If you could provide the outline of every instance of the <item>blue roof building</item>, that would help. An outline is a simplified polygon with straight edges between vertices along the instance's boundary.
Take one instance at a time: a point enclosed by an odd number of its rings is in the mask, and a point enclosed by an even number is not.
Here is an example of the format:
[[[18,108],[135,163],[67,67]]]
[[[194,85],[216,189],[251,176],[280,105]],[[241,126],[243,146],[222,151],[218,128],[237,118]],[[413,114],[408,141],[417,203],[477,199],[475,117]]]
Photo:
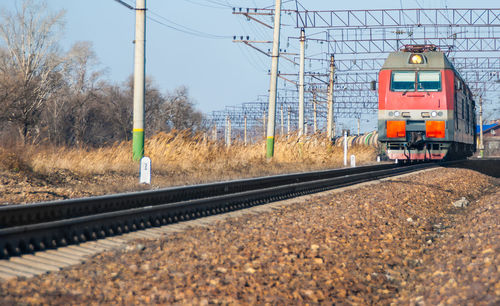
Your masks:
[[[487,132],[488,131],[493,128],[493,129],[499,126],[500,126],[500,124],[496,123],[492,124],[486,125],[483,125],[483,134]],[[481,133],[480,132],[480,126],[478,125],[477,124],[476,129],[477,134]]]

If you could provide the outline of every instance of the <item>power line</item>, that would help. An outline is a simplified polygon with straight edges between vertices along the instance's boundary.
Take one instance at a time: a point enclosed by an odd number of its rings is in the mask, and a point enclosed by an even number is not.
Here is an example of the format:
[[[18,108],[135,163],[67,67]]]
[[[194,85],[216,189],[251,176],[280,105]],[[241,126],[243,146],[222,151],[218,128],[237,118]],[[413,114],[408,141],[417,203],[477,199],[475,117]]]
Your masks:
[[[233,37],[231,36],[227,36],[211,34],[187,27],[172,21],[154,12],[150,11],[149,12],[150,14],[157,17],[158,18],[162,19],[164,22],[161,21],[155,18],[149,17],[151,16],[147,17],[147,18],[159,24],[171,29],[187,34],[200,37],[214,39],[225,39]],[[174,25],[172,25],[166,24],[165,22],[170,23]]]
[[[148,19],[156,23],[173,30],[181,32],[187,34],[200,37],[212,39],[226,39],[232,36],[225,36],[212,34],[204,32],[184,26],[178,23],[172,21],[148,9],[148,13],[156,17],[157,18],[150,17],[152,16],[147,16],[147,20]],[[135,10],[136,8],[122,0],[113,0],[115,1],[131,10]],[[161,21],[157,19],[163,20]]]
[[[219,2],[207,1],[208,2],[213,4],[215,5],[210,5],[202,3],[192,0],[184,0],[187,2],[191,3],[195,5],[212,8],[221,9],[231,8],[232,6],[228,4],[220,3]]]
[[[222,3],[222,2],[214,0],[204,0],[207,2],[218,5],[230,8],[232,7],[231,5]]]
[[[121,0],[113,0],[124,6],[128,8],[128,9],[135,10],[135,7],[132,6],[125,2]]]

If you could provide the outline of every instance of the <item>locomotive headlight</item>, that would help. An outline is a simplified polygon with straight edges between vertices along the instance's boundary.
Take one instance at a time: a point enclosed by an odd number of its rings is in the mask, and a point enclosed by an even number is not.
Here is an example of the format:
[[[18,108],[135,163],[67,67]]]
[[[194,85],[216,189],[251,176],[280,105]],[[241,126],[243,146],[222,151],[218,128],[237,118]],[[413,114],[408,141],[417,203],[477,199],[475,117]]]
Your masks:
[[[436,117],[437,116],[437,112],[436,111],[432,111],[431,114],[432,117]]]
[[[409,63],[412,64],[422,64],[424,61],[423,56],[420,54],[412,54],[410,57]]]
[[[398,117],[399,115],[400,117],[400,112],[399,111],[395,111],[394,114],[394,116]]]

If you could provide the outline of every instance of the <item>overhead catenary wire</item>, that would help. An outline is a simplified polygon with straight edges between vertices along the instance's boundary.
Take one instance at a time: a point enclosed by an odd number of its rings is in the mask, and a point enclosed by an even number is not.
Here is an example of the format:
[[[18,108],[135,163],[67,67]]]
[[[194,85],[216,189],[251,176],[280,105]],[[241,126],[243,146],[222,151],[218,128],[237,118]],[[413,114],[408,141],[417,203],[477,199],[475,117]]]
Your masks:
[[[207,2],[213,4],[213,5],[202,3],[199,2],[194,0],[184,0],[184,1],[191,3],[195,5],[211,8],[220,9],[224,9],[231,8],[232,6],[228,4],[226,4],[216,1],[204,0]]]
[[[180,24],[168,19],[165,17],[148,9],[148,14],[146,18],[154,22],[172,30],[199,37],[211,39],[227,39],[233,36],[227,35],[219,35],[208,33],[191,28]],[[134,11],[136,7],[129,3],[125,0],[113,0],[118,3]],[[150,15],[156,16],[152,18]]]
[[[128,8],[128,9],[135,10],[135,7],[129,4],[124,1],[120,0],[113,0],[120,4]]]
[[[269,69],[269,65],[265,61],[261,53],[257,54],[248,50],[244,47],[241,47],[241,43],[237,43],[239,48],[244,55],[248,62],[258,71],[265,72]],[[256,26],[252,23],[245,22],[238,18],[238,23],[245,33],[248,29],[252,32],[256,33],[256,37],[261,40],[266,40],[268,36],[264,29],[260,28]]]
[[[233,37],[229,35],[217,35],[209,33],[204,32],[184,26],[178,23],[172,21],[152,11],[148,11],[150,15],[156,16],[154,17],[148,16],[147,18],[152,21],[171,29],[187,34],[204,38],[217,39],[227,39]]]
[[[256,71],[261,72],[267,72],[267,67],[265,68],[260,65],[264,65],[262,61],[259,66],[259,64],[255,59],[254,54],[250,52],[250,51],[238,44],[238,47],[241,53],[243,54],[247,61]]]

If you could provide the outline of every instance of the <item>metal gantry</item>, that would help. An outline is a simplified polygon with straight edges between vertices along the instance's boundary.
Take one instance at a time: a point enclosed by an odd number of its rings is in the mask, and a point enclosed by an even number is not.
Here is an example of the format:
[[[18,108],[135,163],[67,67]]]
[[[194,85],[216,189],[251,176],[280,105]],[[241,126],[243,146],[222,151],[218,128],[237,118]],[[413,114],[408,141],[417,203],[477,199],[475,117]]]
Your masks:
[[[334,121],[344,120],[343,125],[353,127],[356,119],[364,118],[370,120],[376,118],[378,98],[371,84],[375,81],[388,53],[400,50],[405,44],[434,44],[444,51],[475,94],[482,97],[500,90],[500,8],[456,9],[452,8],[434,9],[393,9],[313,11],[297,6],[282,9],[282,19],[287,18],[288,27],[283,28],[281,41],[287,44],[280,47],[279,54],[281,58],[278,76],[287,87],[278,87],[276,110],[278,134],[285,135],[289,132],[296,132],[299,128],[299,121],[305,121],[304,134],[312,131],[327,132],[327,122],[329,85],[332,89]],[[268,108],[264,100],[270,97],[265,95],[256,101],[243,104],[212,113],[209,119],[221,130],[227,125],[227,118],[231,117],[231,125],[234,135],[246,135],[252,139],[262,139],[265,134],[265,125]],[[233,41],[250,46],[264,56],[271,58],[270,38],[275,10],[267,8],[233,8],[233,14],[243,16],[250,22],[256,22],[265,28],[260,37],[235,36]],[[299,119],[301,112],[299,108],[301,77],[304,81],[304,119]],[[306,52],[302,62],[300,56],[301,28]],[[330,58],[335,55],[334,74],[330,73]]]

